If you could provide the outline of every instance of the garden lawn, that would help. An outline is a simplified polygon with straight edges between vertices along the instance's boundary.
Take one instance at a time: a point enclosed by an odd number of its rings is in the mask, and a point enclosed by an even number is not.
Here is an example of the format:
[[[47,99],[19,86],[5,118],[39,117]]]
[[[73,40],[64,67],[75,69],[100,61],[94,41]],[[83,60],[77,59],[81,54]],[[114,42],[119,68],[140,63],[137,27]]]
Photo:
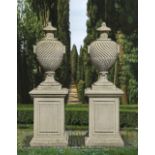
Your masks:
[[[26,126],[18,126],[18,130],[17,135],[18,139],[17,140],[18,144],[17,149],[18,147],[18,155],[137,155],[138,150],[137,147],[138,140],[137,139],[137,130],[133,129],[125,129],[121,130],[121,135],[125,143],[125,147],[117,148],[113,147],[97,148],[88,148],[83,146],[78,148],[76,147],[58,148],[54,148],[50,147],[42,148],[41,147],[35,148],[29,146],[30,141],[32,138],[33,131],[32,130],[32,125],[28,125]]]
[[[47,147],[49,148],[27,148],[19,149],[18,151],[18,155],[137,155],[138,153],[137,148],[132,147],[120,148],[107,148],[97,149],[79,148],[81,149],[75,148],[53,148]]]

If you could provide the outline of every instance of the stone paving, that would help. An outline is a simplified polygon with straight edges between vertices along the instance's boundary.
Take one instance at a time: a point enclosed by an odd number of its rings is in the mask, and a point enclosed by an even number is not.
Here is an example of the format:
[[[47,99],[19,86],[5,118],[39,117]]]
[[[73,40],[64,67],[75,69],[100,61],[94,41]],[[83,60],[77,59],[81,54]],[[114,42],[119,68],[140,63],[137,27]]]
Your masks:
[[[79,104],[80,102],[78,96],[76,84],[73,82],[72,82],[69,89],[68,100],[68,104]]]

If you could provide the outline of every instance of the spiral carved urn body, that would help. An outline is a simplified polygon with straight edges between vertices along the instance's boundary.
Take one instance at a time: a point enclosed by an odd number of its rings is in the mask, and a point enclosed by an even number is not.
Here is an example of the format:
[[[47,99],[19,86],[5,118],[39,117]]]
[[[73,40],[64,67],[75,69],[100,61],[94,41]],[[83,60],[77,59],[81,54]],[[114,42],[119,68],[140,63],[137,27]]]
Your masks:
[[[37,43],[36,47],[36,51],[37,59],[42,67],[43,67],[45,71],[54,71],[59,67],[61,63],[63,58],[63,54],[65,53],[65,47],[61,42],[56,39],[52,33],[52,31],[56,30],[49,22],[49,24],[45,29],[44,27],[44,31],[46,31],[46,35],[42,40]]]
[[[92,63],[94,64],[99,71],[100,72],[105,72],[113,65],[117,58],[119,52],[119,48],[118,44],[111,40],[108,36],[107,32],[110,31],[110,28],[106,27],[106,24],[104,23],[102,23],[102,26],[96,30],[103,32],[100,37],[100,38],[95,41],[91,43],[88,49],[88,51],[90,55]]]
[[[97,29],[98,31],[102,32],[100,36],[96,41],[92,42],[88,48],[88,52],[90,55],[91,60],[94,65],[99,71],[99,76],[97,81],[92,85],[92,89],[102,89],[100,90],[106,89],[104,90],[110,89],[114,89],[116,88],[114,84],[109,81],[108,82],[107,76],[107,72],[108,70],[115,62],[119,53],[119,45],[115,42],[108,38],[108,32],[112,30],[108,27],[107,27],[105,23],[102,23],[102,26]]]
[[[43,68],[45,70],[46,74],[45,80],[38,86],[38,89],[43,89],[47,90],[48,89],[50,90],[55,89],[53,90],[59,89],[60,91],[61,87],[61,84],[54,79],[55,71],[60,65],[62,61],[63,57],[63,55],[65,52],[65,46],[59,41],[54,37],[53,31],[57,30],[55,29],[49,21],[48,26],[43,29],[44,30],[46,34],[44,38],[40,41],[37,44],[34,48],[34,51],[37,57],[37,59],[40,64]]]

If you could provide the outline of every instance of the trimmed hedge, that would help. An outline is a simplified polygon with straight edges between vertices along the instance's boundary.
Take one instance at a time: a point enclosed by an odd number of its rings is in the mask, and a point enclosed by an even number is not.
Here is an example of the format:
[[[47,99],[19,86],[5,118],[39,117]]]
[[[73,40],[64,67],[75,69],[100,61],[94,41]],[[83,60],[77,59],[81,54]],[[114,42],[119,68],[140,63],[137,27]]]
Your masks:
[[[79,103],[81,104],[69,104],[65,105],[65,110],[82,110],[80,111],[84,110],[88,110],[88,108],[89,104],[85,104]],[[128,111],[126,112],[131,111],[136,111],[134,112],[138,111],[138,105],[136,104],[131,105],[133,104],[127,104],[129,105],[120,105],[120,110],[123,111]],[[33,110],[33,105],[32,103],[30,104],[18,104],[17,107],[18,110]]]
[[[88,110],[80,110],[66,109],[65,112],[65,119],[66,125],[88,125]],[[137,128],[138,124],[138,113],[134,111],[121,111],[120,114],[120,127],[122,128],[129,127],[133,128]],[[33,110],[31,109],[18,109],[17,114],[17,123],[20,124],[32,124],[33,122]]]
[[[27,109],[23,109],[21,110],[17,110],[17,123],[20,124],[32,124],[33,122],[33,110],[32,109],[28,110]]]

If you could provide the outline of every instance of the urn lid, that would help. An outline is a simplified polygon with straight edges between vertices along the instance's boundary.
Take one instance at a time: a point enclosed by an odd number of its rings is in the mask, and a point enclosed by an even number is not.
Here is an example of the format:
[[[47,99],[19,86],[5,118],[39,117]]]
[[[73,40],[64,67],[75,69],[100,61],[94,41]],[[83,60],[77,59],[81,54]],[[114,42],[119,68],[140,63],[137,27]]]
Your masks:
[[[111,30],[111,28],[107,27],[105,22],[104,22],[100,25],[102,26],[96,29],[96,30],[100,32],[101,32],[100,37],[96,40],[103,41],[111,40],[112,39],[108,38],[108,32],[112,31]]]
[[[53,26],[51,22],[50,23],[49,21],[47,26],[43,28],[43,32],[44,31],[46,35],[45,36],[42,40],[49,40],[47,41],[51,40],[49,41],[55,41],[60,42],[56,40],[58,39],[54,37],[54,31],[58,30],[54,27]]]
[[[58,30],[54,27],[53,27],[51,22],[48,22],[48,25],[42,29],[47,33],[48,32],[52,32]]]
[[[100,25],[102,26],[98,28],[95,30],[102,32],[107,32],[111,31],[111,28],[107,27],[105,22],[104,22]]]

